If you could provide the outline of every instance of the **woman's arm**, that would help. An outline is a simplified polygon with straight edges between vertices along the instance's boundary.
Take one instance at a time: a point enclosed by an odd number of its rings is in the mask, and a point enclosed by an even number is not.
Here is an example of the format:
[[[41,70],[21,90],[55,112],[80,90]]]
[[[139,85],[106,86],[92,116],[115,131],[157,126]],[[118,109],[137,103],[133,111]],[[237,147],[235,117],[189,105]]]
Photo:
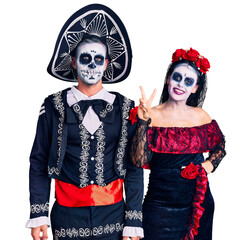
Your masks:
[[[139,167],[143,166],[148,163],[149,163],[151,155],[151,153],[149,149],[148,148],[147,133],[149,126],[151,122],[151,105],[156,93],[156,88],[153,92],[150,98],[148,100],[146,97],[143,87],[140,87],[142,97],[141,97],[139,101],[140,103],[138,109],[138,114],[136,131],[131,144],[131,149],[130,153],[133,164]]]

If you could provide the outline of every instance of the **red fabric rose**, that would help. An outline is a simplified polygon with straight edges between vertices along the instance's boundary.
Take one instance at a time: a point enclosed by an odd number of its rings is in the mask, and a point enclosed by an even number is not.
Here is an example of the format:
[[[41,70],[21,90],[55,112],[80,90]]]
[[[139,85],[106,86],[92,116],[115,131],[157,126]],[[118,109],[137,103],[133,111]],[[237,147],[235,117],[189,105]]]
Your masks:
[[[191,217],[190,218],[189,228],[183,240],[194,240],[194,238],[198,233],[198,229],[200,225],[200,220],[203,214],[205,209],[201,206],[203,203],[205,198],[205,194],[207,189],[207,185],[208,181],[206,173],[204,169],[201,165],[198,165],[194,166],[192,162],[191,164],[186,167],[181,173],[185,170],[191,168],[189,169],[193,172],[198,172],[196,178],[196,191],[194,197],[193,208],[193,212]],[[193,169],[194,171],[191,170]]]
[[[205,58],[201,56],[200,55],[198,51],[194,49],[190,48],[189,50],[178,49],[173,53],[172,58],[172,62],[176,62],[180,60],[181,59],[185,59],[190,61],[195,62],[196,66],[198,67],[200,71],[206,74],[206,73],[210,67],[210,63],[209,63],[208,59]]]
[[[185,54],[184,53],[182,57],[187,60],[192,61],[196,61],[198,58],[200,54],[199,53],[199,52],[191,48],[190,47],[190,51],[189,49]]]
[[[186,51],[182,49],[178,49],[173,53],[172,58],[172,62],[174,62],[179,61],[182,56],[186,53]]]
[[[149,163],[147,163],[141,167],[144,169],[150,169],[150,167]]]
[[[208,59],[203,57],[204,58],[199,59],[196,63],[196,66],[201,69],[199,70],[204,73],[206,73],[210,67],[210,63],[209,63]]]
[[[137,105],[136,107],[130,110],[129,116],[129,120],[130,120],[132,125],[136,122],[137,122],[138,107]]]
[[[196,166],[192,163],[189,164],[189,165],[184,168],[181,172],[182,177],[184,178],[191,179],[195,179],[199,173],[198,170],[197,166]]]

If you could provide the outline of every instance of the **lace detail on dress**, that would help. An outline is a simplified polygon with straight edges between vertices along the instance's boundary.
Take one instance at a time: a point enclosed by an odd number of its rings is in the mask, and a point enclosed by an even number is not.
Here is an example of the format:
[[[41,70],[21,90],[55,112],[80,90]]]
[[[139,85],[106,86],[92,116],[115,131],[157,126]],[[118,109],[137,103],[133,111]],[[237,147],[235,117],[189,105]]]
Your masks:
[[[214,167],[213,172],[214,172],[220,163],[223,158],[224,158],[226,154],[225,147],[225,140],[224,135],[220,143],[213,148],[209,153],[209,157],[205,159],[210,161]]]
[[[147,134],[151,120],[145,121],[139,118],[138,118],[137,122],[136,131],[134,136],[132,140],[130,154],[133,164],[137,166],[137,167],[141,167],[149,163],[152,153],[149,148],[148,145],[148,141]]]
[[[212,122],[204,125],[192,127],[155,127],[149,128],[148,132],[148,136],[149,148],[154,152],[162,153],[181,154],[185,154],[202,153],[211,151],[215,147],[222,141],[223,136],[217,123],[214,119]]]
[[[134,136],[132,141],[130,154],[133,164],[139,167],[144,167],[149,164],[153,152],[161,153],[182,154],[188,154],[209,152],[209,157],[205,160],[209,160],[213,165],[215,170],[223,158],[226,154],[225,149],[225,141],[224,136],[221,131],[216,121],[214,119],[211,123],[200,126],[194,127],[171,127],[167,128],[163,127],[149,127],[151,120],[147,121],[138,118],[136,132]]]

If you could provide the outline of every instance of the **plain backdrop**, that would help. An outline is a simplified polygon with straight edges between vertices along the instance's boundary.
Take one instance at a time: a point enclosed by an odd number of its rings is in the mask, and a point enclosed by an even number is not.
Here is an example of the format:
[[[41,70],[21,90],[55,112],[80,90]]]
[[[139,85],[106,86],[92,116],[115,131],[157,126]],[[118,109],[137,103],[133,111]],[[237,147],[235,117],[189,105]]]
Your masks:
[[[187,49],[193,47],[210,60],[211,68],[208,74],[208,92],[203,108],[217,121],[226,137],[226,155],[216,172],[209,176],[212,191],[216,204],[214,221],[213,240],[220,240],[224,239],[233,240],[250,238],[250,216],[251,212],[250,175],[250,156],[251,142],[250,117],[251,77],[250,73],[251,39],[250,28],[251,18],[249,1],[224,0],[218,1],[190,0],[137,1],[103,0],[94,2],[89,0],[52,0],[34,1],[30,0],[14,1],[10,0],[1,5],[0,12],[1,35],[0,42],[1,46],[0,50],[1,58],[0,70],[1,84],[0,100],[1,108],[0,126],[1,148],[1,168],[0,173],[1,195],[0,199],[1,213],[1,239],[15,239],[30,240],[30,230],[24,227],[29,217],[29,197],[28,184],[29,156],[35,133],[39,110],[44,98],[50,94],[71,86],[73,84],[58,80],[50,76],[46,71],[47,66],[52,55],[58,34],[65,21],[76,11],[86,5],[93,3],[105,4],[116,12],[125,24],[130,38],[133,52],[133,60],[131,73],[127,79],[121,83],[104,86],[108,90],[117,91],[138,102],[140,96],[139,85],[144,86],[147,96],[151,94],[154,88],[159,89],[153,104],[157,106],[162,88],[167,67],[171,60],[172,53],[178,48]],[[145,173],[145,192],[147,188],[148,172]],[[51,192],[51,200],[53,201],[54,191]],[[49,229],[50,240],[52,237]]]

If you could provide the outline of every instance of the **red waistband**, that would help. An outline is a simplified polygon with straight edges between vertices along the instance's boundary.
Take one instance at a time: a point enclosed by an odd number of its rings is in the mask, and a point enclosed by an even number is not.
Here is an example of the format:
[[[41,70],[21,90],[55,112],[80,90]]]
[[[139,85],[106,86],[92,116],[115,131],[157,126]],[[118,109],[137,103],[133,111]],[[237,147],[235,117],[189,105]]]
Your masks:
[[[83,188],[79,188],[72,184],[66,183],[56,179],[55,182],[56,199],[59,204],[63,206],[70,207],[98,206],[105,205],[110,205],[118,202],[123,199],[123,180],[121,179],[116,180],[104,187],[99,186],[93,184]]]

